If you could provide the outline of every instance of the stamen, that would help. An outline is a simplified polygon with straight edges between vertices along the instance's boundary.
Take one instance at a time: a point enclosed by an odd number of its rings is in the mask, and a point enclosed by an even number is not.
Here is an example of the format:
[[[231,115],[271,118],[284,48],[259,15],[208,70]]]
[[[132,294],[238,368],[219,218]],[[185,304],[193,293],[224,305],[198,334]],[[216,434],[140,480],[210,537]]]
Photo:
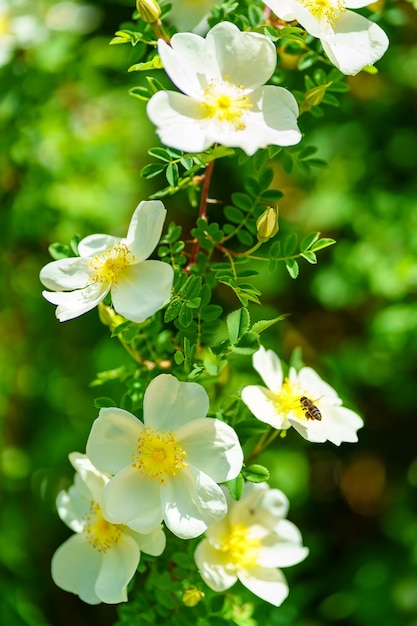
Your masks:
[[[253,106],[245,92],[243,87],[234,85],[228,82],[227,77],[224,81],[220,82],[213,81],[206,87],[201,105],[204,110],[204,117],[209,118],[214,118],[221,122],[232,124],[236,130],[243,130],[246,126],[244,120],[244,114]]]
[[[187,456],[186,452],[176,440],[173,433],[169,431],[157,432],[150,428],[146,428],[144,433],[140,436],[138,440],[136,453],[132,455],[132,467],[138,469],[150,479],[156,480],[162,485],[164,485],[167,477],[172,477],[187,466],[186,460]]]
[[[104,251],[95,255],[90,261],[88,265],[89,269],[95,271],[89,278],[94,282],[109,283],[116,284],[120,273],[128,266],[134,262],[135,258],[126,245],[119,242],[117,245],[113,245]]]
[[[236,524],[231,526],[230,534],[223,539],[222,551],[226,552],[230,563],[238,568],[245,568],[253,566],[257,564],[258,557],[261,544],[259,538],[250,536],[250,529],[243,524]]]
[[[87,540],[94,548],[100,552],[105,552],[119,541],[122,533],[120,525],[113,524],[104,519],[100,506],[96,501],[91,501],[91,505],[89,511],[84,517],[85,523],[83,530],[86,536]]]
[[[346,4],[345,0],[301,0],[301,2],[310,12],[316,19],[325,21],[333,27],[342,14],[346,11]]]

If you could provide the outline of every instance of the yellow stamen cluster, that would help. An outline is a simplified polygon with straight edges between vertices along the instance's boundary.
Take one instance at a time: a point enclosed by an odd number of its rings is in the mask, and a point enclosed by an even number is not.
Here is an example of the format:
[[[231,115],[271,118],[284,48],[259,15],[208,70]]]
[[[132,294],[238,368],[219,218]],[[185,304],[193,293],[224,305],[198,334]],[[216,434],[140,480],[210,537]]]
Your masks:
[[[278,412],[286,415],[291,414],[297,418],[303,420],[307,419],[300,401],[301,397],[309,395],[298,383],[291,382],[288,378],[286,378],[280,390],[276,395],[274,401],[275,407]]]
[[[128,266],[134,262],[134,257],[125,244],[119,243],[117,245],[113,245],[104,251],[95,255],[88,264],[89,269],[95,271],[89,278],[94,282],[109,283],[116,284],[120,273]]]
[[[132,467],[139,469],[150,479],[156,480],[162,485],[164,485],[167,477],[173,477],[180,471],[186,467],[186,463],[187,453],[176,440],[172,432],[169,431],[159,432],[147,427],[138,440],[136,452],[132,457]]]
[[[237,568],[246,568],[254,566],[257,564],[261,543],[259,538],[250,536],[250,529],[243,524],[236,524],[231,526],[229,535],[223,539],[222,551],[227,553],[228,561]]]
[[[253,107],[248,97],[244,92],[243,87],[239,87],[231,84],[226,80],[220,83],[213,81],[206,87],[201,105],[203,109],[205,118],[214,118],[221,122],[225,122],[233,125],[236,130],[243,130],[246,126],[244,122],[244,113]]]
[[[99,504],[95,501],[91,501],[91,505],[89,511],[84,518],[85,524],[83,531],[88,541],[94,548],[100,552],[106,553],[113,545],[117,544],[120,539],[122,533],[120,525],[116,525],[109,522],[104,518]]]
[[[301,0],[301,2],[310,12],[316,19],[327,21],[333,28],[336,22],[340,17],[340,14],[346,12],[346,5],[344,0]]]

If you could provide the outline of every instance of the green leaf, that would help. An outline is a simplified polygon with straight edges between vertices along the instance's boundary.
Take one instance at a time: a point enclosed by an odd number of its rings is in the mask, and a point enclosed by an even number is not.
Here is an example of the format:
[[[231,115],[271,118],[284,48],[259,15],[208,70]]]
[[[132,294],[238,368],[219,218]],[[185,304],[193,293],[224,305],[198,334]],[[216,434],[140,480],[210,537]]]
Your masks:
[[[99,409],[104,408],[113,407],[117,407],[117,405],[111,398],[107,397],[103,396],[105,397],[101,397],[94,399],[94,406]]]
[[[293,259],[287,259],[286,262],[286,267],[291,278],[296,279],[299,273],[299,266],[297,262]]]
[[[254,241],[254,239],[252,235],[248,232],[244,230],[239,230],[236,234],[237,238],[240,242],[246,246],[252,246]]]
[[[175,163],[170,162],[166,169],[166,178],[168,182],[172,187],[176,187],[178,184],[179,176],[178,165]]]
[[[182,304],[180,300],[178,298],[174,298],[169,303],[165,312],[164,318],[164,322],[167,323],[173,320],[178,317]]]
[[[231,495],[234,500],[238,501],[241,497],[243,492],[244,484],[244,480],[241,472],[235,479],[229,480],[226,484]]]
[[[190,325],[193,320],[193,311],[187,305],[187,303],[182,303],[180,309],[178,316],[178,321],[180,325],[184,328],[186,328]]]
[[[139,71],[146,71],[156,69],[162,69],[163,65],[159,55],[155,55],[150,61],[142,63],[138,63],[133,65],[128,68],[128,72]]]
[[[148,150],[148,154],[163,161],[168,163],[172,160],[171,156],[168,151],[164,148],[160,147],[155,147]]]
[[[295,233],[291,233],[291,234],[287,236],[284,242],[283,248],[284,256],[289,257],[293,255],[297,247],[297,241],[298,239],[296,234]]]
[[[241,192],[234,192],[231,197],[233,204],[237,207],[247,212],[248,211],[252,208],[252,203],[253,205],[252,199],[247,195]]]
[[[204,321],[212,321],[217,319],[222,315],[223,311],[222,307],[218,305],[214,304],[209,304],[205,306],[201,312],[201,319]]]
[[[272,168],[265,168],[259,177],[259,182],[261,186],[263,190],[269,189],[268,188],[272,182],[274,176],[274,172]]]
[[[181,365],[184,361],[184,355],[182,352],[178,351],[176,351],[174,355],[174,360],[177,365]]]
[[[307,251],[302,253],[301,252],[301,256],[311,264],[316,264],[317,262],[317,257],[315,253],[311,251]]]
[[[242,473],[245,479],[250,482],[255,483],[259,483],[267,481],[270,477],[270,473],[268,469],[262,465],[258,464],[253,464],[243,468]]]
[[[314,232],[305,236],[302,240],[300,244],[300,252],[304,252],[310,249],[315,242],[319,239],[320,233],[318,232]]]
[[[276,323],[283,320],[287,317],[287,314],[284,314],[269,320],[260,320],[254,323],[250,331],[258,334],[262,332],[270,327]]]
[[[66,245],[58,243],[54,243],[48,246],[48,250],[51,257],[55,260],[60,260],[60,259],[72,257],[73,255],[70,247]]]
[[[311,247],[311,251],[315,252],[316,251],[323,249],[332,245],[336,243],[335,239],[329,238],[321,238]]]
[[[301,57],[298,63],[298,68],[301,72],[302,71],[309,68],[310,67],[318,60],[318,56],[316,52],[312,51],[309,51]]]
[[[245,189],[251,196],[256,197],[260,194],[261,190],[261,187],[259,183],[256,179],[252,177],[248,177],[245,181],[244,185]]]
[[[243,221],[244,217],[244,215],[242,211],[234,206],[228,205],[224,208],[224,214],[226,218],[227,219],[233,223],[239,224]]]
[[[250,324],[250,318],[248,310],[245,308],[241,308],[232,312],[228,315],[226,320],[228,332],[229,339],[231,344],[236,344],[241,337],[248,331]]]
[[[275,189],[271,189],[264,191],[261,195],[261,200],[265,201],[266,202],[276,202],[282,199],[284,195],[282,191]]]
[[[271,246],[269,250],[269,254],[270,258],[276,258],[280,256],[281,248],[281,242],[279,241],[275,241]]]
[[[166,166],[162,164],[158,163],[152,163],[154,164],[149,164],[143,167],[140,173],[140,174],[143,178],[148,179],[152,178],[158,175],[163,172]]]
[[[246,332],[242,337],[236,344],[231,346],[232,351],[237,354],[248,355],[254,354],[260,347],[260,343],[259,334],[252,332]],[[247,292],[245,296],[248,296]]]

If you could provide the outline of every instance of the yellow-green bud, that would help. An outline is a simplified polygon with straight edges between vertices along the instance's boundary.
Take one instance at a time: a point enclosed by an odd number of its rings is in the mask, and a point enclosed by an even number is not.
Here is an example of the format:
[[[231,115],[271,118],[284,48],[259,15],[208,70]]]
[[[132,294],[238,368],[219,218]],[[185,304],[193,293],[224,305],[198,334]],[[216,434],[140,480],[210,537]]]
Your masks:
[[[154,0],[136,0],[136,8],[139,13],[142,20],[146,22],[151,24],[157,21],[161,14],[161,10],[159,4]]]
[[[259,217],[256,223],[257,231],[257,235],[258,241],[262,242],[266,242],[271,238],[276,235],[279,229],[278,216],[278,206],[272,207],[267,207],[263,213]]]
[[[126,321],[126,319],[115,312],[113,308],[104,304],[101,301],[98,306],[99,320],[105,325],[109,327],[112,332],[117,326]]]
[[[204,592],[194,587],[185,590],[182,596],[182,600],[185,605],[189,607],[193,607],[197,605],[204,597]]]

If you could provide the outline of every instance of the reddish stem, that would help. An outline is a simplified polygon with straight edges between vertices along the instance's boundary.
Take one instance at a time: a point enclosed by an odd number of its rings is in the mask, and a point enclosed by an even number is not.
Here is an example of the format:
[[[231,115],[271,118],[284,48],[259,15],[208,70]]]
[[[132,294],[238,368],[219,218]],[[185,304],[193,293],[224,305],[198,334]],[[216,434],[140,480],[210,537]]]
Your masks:
[[[203,184],[200,201],[199,213],[198,217],[202,219],[206,219],[207,211],[207,207],[208,197],[210,186],[212,174],[214,166],[215,159],[208,164],[204,174]],[[200,242],[198,239],[194,239],[190,260],[186,268],[186,271],[189,272],[192,265],[196,263],[197,258],[200,247]]]

